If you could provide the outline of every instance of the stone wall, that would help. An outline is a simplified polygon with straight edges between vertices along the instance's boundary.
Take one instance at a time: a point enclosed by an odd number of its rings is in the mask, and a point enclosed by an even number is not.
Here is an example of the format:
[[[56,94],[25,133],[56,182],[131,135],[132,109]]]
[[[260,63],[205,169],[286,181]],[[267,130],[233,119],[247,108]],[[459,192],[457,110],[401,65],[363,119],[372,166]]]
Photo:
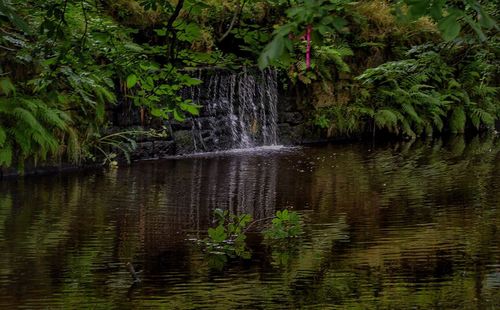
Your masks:
[[[145,126],[136,127],[141,124],[140,114],[130,106],[120,107],[113,112],[117,131],[123,131],[135,128],[152,129],[156,130],[163,129],[166,133],[166,137],[148,137],[140,140],[136,152],[132,155],[133,160],[160,158],[177,155],[226,150],[234,148],[240,148],[238,141],[233,141],[238,137],[227,124],[232,121],[226,110],[235,108],[235,114],[242,119],[242,112],[236,110],[247,105],[242,98],[228,98],[235,90],[228,83],[232,75],[232,83],[236,85],[233,72],[219,72],[219,82],[214,82],[211,77],[205,77],[203,89],[191,90],[195,94],[196,100],[202,106],[199,116],[187,118],[184,122],[170,121],[161,121],[146,117],[142,120]],[[243,113],[255,113],[255,109],[263,109],[264,105],[276,105],[276,121],[271,125],[277,127],[277,139],[271,144],[286,145],[294,145],[322,141],[323,139],[322,133],[310,124],[308,114],[313,109],[302,103],[307,100],[302,100],[293,94],[284,91],[282,85],[276,85],[276,103],[271,102],[268,94],[257,86],[255,93],[251,92],[255,104],[250,107],[246,107]],[[256,137],[250,147],[266,144],[259,132],[263,124],[255,124]],[[242,80],[248,84],[258,84],[259,73],[252,73],[258,77],[254,80]],[[267,125],[271,127],[270,114],[267,110]],[[262,92],[266,96],[263,102],[258,92]],[[234,107],[228,106],[228,100],[233,102]],[[237,94],[243,90],[235,89]],[[249,94],[240,94],[243,98]],[[215,85],[217,86],[215,90],[211,90]],[[218,97],[214,99],[214,92]],[[219,103],[214,104],[214,100]],[[259,118],[263,117],[259,113]]]
[[[201,123],[201,138],[204,144],[208,147],[208,151],[220,151],[226,149],[230,149],[229,133],[223,130],[213,130],[211,127],[212,119],[204,113],[202,108],[202,114],[198,117],[190,118],[184,122],[168,121],[159,124],[142,127],[136,125],[132,126],[117,127],[115,130],[125,130],[145,128],[145,130],[166,128],[167,137],[149,137],[139,141],[136,150],[132,156],[133,160],[150,159],[161,158],[178,155],[192,154],[199,151],[194,143],[199,143],[200,138],[193,139],[193,122]],[[325,139],[320,131],[312,126],[308,121],[307,110],[299,108],[296,98],[280,95],[278,105],[278,118],[277,122],[278,130],[278,144],[287,146],[324,141]],[[217,122],[227,122],[227,118],[219,118]],[[216,144],[220,147],[214,147],[216,139],[220,141]],[[224,128],[224,126],[216,126],[219,128]]]

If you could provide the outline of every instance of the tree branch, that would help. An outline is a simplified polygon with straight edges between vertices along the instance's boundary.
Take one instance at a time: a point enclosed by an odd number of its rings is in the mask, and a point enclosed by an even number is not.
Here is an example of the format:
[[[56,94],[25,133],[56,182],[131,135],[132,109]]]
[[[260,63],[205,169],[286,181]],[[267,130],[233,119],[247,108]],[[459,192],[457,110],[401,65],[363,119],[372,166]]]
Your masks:
[[[184,0],[179,0],[174,11],[168,21],[166,26],[168,30],[173,30],[173,24],[178,17],[182,9],[184,4]]]
[[[173,25],[175,21],[179,16],[180,12],[182,9],[184,4],[184,0],[179,0],[174,10],[174,11],[168,21],[166,26],[167,30],[171,36],[170,38],[169,55],[169,60],[172,61],[175,57],[175,47],[177,39],[176,31]]]
[[[15,49],[10,48],[0,45],[0,49],[3,49],[8,51],[12,51],[13,52],[17,50]]]
[[[220,42],[224,40],[229,34],[233,28],[237,20],[239,19],[240,13],[243,9],[243,7],[246,2],[245,0],[243,3],[243,5],[240,0],[238,0],[238,2],[237,7],[235,11],[232,19],[228,29],[227,30],[217,41]]]
[[[87,12],[85,8],[85,2],[86,1],[82,0],[81,3],[82,10],[84,18],[85,24],[84,32],[81,39],[81,45],[80,49],[83,50],[84,47],[86,42],[86,39],[88,31],[88,19]]]

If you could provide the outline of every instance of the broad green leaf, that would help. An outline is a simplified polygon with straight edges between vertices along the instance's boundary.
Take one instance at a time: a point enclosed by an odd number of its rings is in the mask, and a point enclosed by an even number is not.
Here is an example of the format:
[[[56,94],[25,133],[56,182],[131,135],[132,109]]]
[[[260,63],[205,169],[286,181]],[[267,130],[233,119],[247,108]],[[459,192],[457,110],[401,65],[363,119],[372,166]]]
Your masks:
[[[275,60],[276,60],[283,54],[285,45],[285,38],[281,36],[275,36],[275,37],[265,48],[259,59],[259,66],[262,70],[263,69],[267,67]]]
[[[408,0],[407,2],[409,6],[409,11],[410,15],[414,18],[418,18],[425,15],[427,12],[429,8],[430,1],[428,0]]]
[[[225,232],[224,228],[221,224],[214,229],[215,228],[209,228],[208,232],[209,236],[214,242],[218,243],[222,242],[226,240],[228,236],[227,235]]]
[[[154,30],[157,35],[160,36],[165,36],[167,33],[168,32],[164,29],[156,29]]]
[[[185,118],[180,111],[177,110],[179,109],[174,109],[173,113],[174,117],[174,119],[180,122],[184,121],[185,119]]]
[[[461,25],[458,21],[458,17],[461,16],[457,13],[453,13],[444,18],[439,21],[438,26],[438,27],[441,32],[443,37],[446,41],[450,41],[456,38],[459,34],[461,29]]]
[[[127,77],[127,87],[130,88],[134,87],[137,83],[138,79],[136,75],[134,74],[132,74]]]
[[[163,117],[164,115],[163,111],[162,110],[157,108],[152,108],[150,112],[152,116],[159,117]]]
[[[180,105],[181,109],[193,115],[199,115],[199,106],[193,104],[185,103],[181,103]]]
[[[347,23],[348,22],[344,19],[340,17],[334,17],[331,23],[336,30],[340,32],[341,31],[342,31],[345,26],[346,28]]]
[[[487,29],[494,27],[496,24],[495,20],[487,13],[486,13],[482,7],[480,7],[479,10],[480,15],[478,16],[479,22],[480,25],[485,28],[489,28]]]
[[[430,11],[430,15],[434,20],[438,20],[442,18],[443,7],[446,1],[447,0],[434,0],[431,6]]]

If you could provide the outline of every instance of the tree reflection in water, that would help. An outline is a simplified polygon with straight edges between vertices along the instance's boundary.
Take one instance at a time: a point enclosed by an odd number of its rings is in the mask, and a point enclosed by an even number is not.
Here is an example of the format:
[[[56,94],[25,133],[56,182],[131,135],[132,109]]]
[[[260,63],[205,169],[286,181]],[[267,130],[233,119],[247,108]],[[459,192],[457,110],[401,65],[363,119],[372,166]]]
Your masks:
[[[126,168],[4,181],[0,185],[0,307],[5,308],[16,306],[33,307],[134,307],[155,306],[187,308],[211,307],[230,308],[265,308],[313,305],[320,308],[334,305],[389,308],[393,307],[494,308],[498,303],[500,249],[497,244],[500,197],[500,144],[497,137],[457,137],[445,140],[407,142],[377,146],[358,144],[310,147],[276,152],[228,154],[140,163]],[[299,210],[307,222],[305,237],[292,251],[274,251],[261,245],[259,235],[249,236],[254,258],[250,261],[234,261],[223,264],[220,271],[212,269],[205,258],[184,239],[190,236],[201,236],[211,223],[212,210],[217,207],[240,213],[247,212],[257,219],[272,216],[276,210],[286,208]],[[142,271],[142,283],[129,290],[132,281],[123,264],[130,261]]]

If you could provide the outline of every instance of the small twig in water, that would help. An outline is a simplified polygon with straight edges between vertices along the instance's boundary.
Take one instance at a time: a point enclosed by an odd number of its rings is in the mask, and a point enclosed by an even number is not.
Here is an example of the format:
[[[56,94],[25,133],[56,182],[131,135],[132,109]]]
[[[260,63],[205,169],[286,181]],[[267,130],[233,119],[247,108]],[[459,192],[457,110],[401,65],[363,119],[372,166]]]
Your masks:
[[[127,261],[126,266],[134,281],[134,283],[140,282],[141,281],[138,276],[138,275],[133,266],[132,263],[128,262]]]

